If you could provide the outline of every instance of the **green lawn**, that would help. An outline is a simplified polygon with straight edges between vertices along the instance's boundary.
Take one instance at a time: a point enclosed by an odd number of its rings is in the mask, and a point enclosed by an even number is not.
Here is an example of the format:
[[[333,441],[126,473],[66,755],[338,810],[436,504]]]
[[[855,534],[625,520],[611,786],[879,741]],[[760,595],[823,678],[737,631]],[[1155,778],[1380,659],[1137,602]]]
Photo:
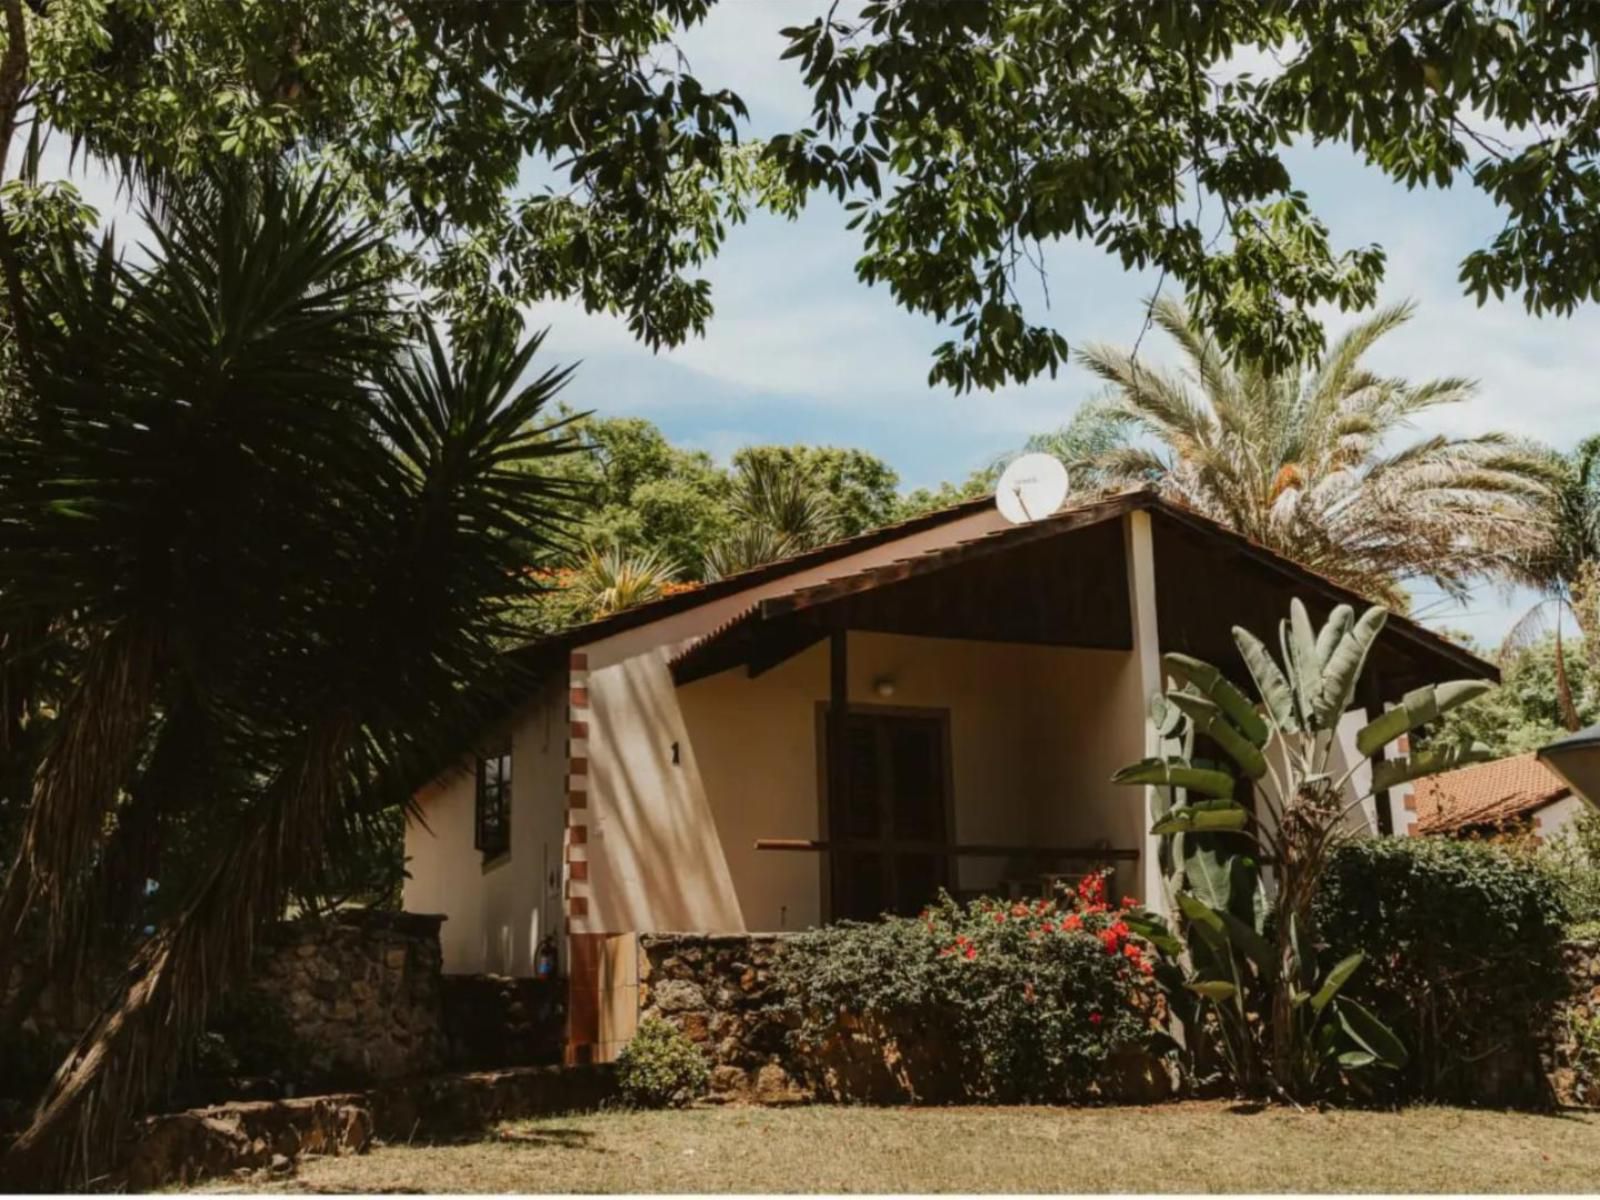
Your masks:
[[[659,1113],[608,1112],[510,1123],[483,1140],[450,1146],[380,1146],[365,1156],[304,1160],[293,1177],[270,1181],[261,1176],[229,1186],[250,1190],[482,1192],[694,1192],[1293,1191],[1570,1192],[1600,1188],[1600,1113],[1529,1114],[1423,1107],[1398,1113],[1250,1111],[1208,1102],[1146,1108],[1041,1108],[877,1109],[816,1106],[780,1109],[733,1107]]]

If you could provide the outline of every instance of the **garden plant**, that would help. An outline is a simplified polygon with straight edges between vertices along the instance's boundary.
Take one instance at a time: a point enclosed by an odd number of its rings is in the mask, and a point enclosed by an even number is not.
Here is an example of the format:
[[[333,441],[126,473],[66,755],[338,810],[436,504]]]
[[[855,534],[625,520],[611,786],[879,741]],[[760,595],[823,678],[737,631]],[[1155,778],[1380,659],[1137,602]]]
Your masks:
[[[1113,777],[1119,783],[1152,787],[1153,833],[1163,837],[1161,866],[1187,949],[1187,976],[1174,991],[1174,1007],[1191,1040],[1200,1037],[1207,1015],[1214,1019],[1233,1079],[1246,1093],[1266,1089],[1294,1101],[1313,1099],[1348,1074],[1370,1067],[1399,1069],[1408,1057],[1404,1044],[1375,1014],[1341,990],[1363,964],[1360,951],[1322,968],[1314,901],[1332,851],[1351,836],[1353,817],[1377,792],[1482,757],[1482,747],[1439,747],[1386,759],[1372,767],[1365,790],[1353,788],[1369,758],[1409,731],[1489,689],[1487,682],[1463,681],[1421,687],[1358,730],[1354,762],[1340,763],[1336,727],[1351,705],[1364,666],[1388,613],[1375,605],[1358,618],[1348,604],[1335,607],[1319,630],[1298,598],[1279,630],[1280,662],[1253,633],[1235,626],[1233,635],[1259,698],[1259,706],[1212,665],[1180,653],[1163,656],[1164,672],[1177,683],[1151,699],[1151,720],[1171,752],[1125,767]],[[1151,925],[1148,935],[1164,942],[1165,926]]]
[[[946,894],[917,917],[887,917],[872,923],[845,922],[798,935],[786,943],[779,959],[780,986],[794,1026],[793,1037],[801,1062],[824,1063],[836,1051],[899,1063],[901,1099],[978,1099],[995,1102],[1082,1100],[1100,1094],[1116,1057],[1165,1046],[1165,1005],[1155,979],[1157,952],[1137,931],[1154,919],[1132,900],[1108,904],[1105,875],[1094,873],[1056,897],[1014,901],[984,898],[960,904]],[[816,1081],[839,1098],[863,1098],[821,1077]]]

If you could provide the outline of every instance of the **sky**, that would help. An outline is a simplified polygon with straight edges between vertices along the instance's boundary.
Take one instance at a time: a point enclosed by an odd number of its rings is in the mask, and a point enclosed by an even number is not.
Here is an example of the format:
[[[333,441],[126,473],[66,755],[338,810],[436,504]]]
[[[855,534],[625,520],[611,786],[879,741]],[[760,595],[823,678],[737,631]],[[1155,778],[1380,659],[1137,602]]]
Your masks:
[[[835,201],[817,196],[796,222],[760,214],[732,231],[717,260],[707,268],[716,310],[704,337],[656,355],[633,340],[621,319],[585,314],[577,304],[545,303],[531,309],[533,323],[550,327],[546,362],[581,362],[564,398],[577,408],[652,419],[674,442],[707,450],[721,460],[744,444],[793,441],[861,447],[888,461],[907,489],[960,478],[1038,432],[1063,424],[1099,386],[1075,363],[1054,379],[960,396],[927,383],[932,348],[947,336],[931,319],[903,311],[884,287],[868,288],[854,278],[859,244]],[[1600,374],[1600,307],[1585,307],[1569,318],[1528,316],[1516,297],[1480,306],[1462,294],[1456,277],[1462,257],[1491,238],[1502,222],[1493,205],[1471,187],[1408,193],[1340,148],[1295,147],[1288,156],[1291,169],[1340,247],[1382,243],[1389,257],[1381,303],[1412,299],[1420,305],[1412,323],[1384,339],[1369,357],[1377,369],[1417,379],[1456,374],[1479,381],[1475,399],[1433,415],[1413,433],[1469,435],[1498,429],[1568,448],[1596,426],[1592,401]],[[680,43],[694,73],[706,84],[732,87],[751,108],[749,136],[805,125],[810,110],[796,70],[780,62],[780,27],[810,19],[810,0],[726,0]],[[1061,244],[1047,250],[1052,307],[1044,315],[1074,346],[1092,341],[1131,345],[1142,332],[1145,302],[1158,284],[1153,273],[1131,273],[1092,246]],[[1535,597],[1485,585],[1461,608],[1426,587],[1415,588],[1415,607],[1430,625],[1463,630],[1491,647]],[[1168,353],[1154,332],[1141,345],[1141,360],[1159,364]],[[89,201],[112,208],[101,180],[80,180]],[[1326,315],[1333,333],[1355,317],[1334,312]]]

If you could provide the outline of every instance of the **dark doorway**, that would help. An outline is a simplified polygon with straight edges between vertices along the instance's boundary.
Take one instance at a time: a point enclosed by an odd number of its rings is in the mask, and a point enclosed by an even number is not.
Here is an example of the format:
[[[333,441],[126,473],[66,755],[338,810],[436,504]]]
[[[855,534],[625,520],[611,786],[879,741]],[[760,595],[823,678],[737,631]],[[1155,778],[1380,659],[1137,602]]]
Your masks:
[[[887,911],[910,916],[925,907],[950,880],[950,860],[947,850],[951,834],[948,723],[945,714],[865,709],[850,711],[846,734],[849,757],[848,792],[842,799],[828,796],[827,813],[831,919],[869,920]],[[823,737],[823,780],[830,779],[826,759],[831,737]]]

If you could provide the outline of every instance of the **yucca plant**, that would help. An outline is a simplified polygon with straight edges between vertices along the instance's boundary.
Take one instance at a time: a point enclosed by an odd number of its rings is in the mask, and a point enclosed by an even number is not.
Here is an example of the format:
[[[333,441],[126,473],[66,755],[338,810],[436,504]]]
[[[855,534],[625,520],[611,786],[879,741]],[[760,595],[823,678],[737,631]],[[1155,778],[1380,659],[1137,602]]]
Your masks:
[[[602,548],[591,546],[586,548],[569,586],[572,597],[582,615],[590,619],[606,616],[660,598],[678,577],[678,568],[665,554],[653,549],[630,554],[617,546]]]
[[[91,952],[129,954],[127,971],[58,1073],[5,1162],[33,1186],[89,1179],[102,1169],[128,1117],[160,1093],[214,1001],[248,967],[255,930],[282,915],[287,896],[327,893],[329,862],[405,803],[421,775],[456,757],[523,681],[499,650],[509,606],[538,585],[523,567],[529,543],[555,550],[570,495],[547,471],[518,469],[570,447],[539,420],[568,373],[533,370],[541,341],[501,314],[450,353],[433,327],[394,306],[377,231],[347,225],[343,199],[329,186],[240,178],[195,185],[148,217],[154,237],[142,262],[123,262],[109,237],[93,248],[60,247],[39,273],[35,404],[9,423],[0,453],[0,629],[31,634],[0,639],[5,668],[51,660],[54,694],[40,696],[56,714],[35,761],[0,773],[21,788],[22,836],[0,892],[0,959],[37,945],[22,966],[66,975]]]
[[[1388,615],[1376,605],[1357,618],[1350,605],[1337,606],[1319,631],[1298,599],[1280,626],[1278,658],[1252,633],[1236,626],[1232,633],[1259,698],[1255,702],[1212,665],[1178,652],[1163,656],[1164,671],[1176,684],[1151,699],[1151,719],[1170,752],[1123,768],[1113,781],[1155,788],[1155,824],[1171,904],[1185,933],[1191,972],[1183,987],[1215,1013],[1236,1079],[1247,1091],[1264,1082],[1296,1101],[1316,1096],[1334,1071],[1403,1065],[1406,1049],[1370,1012],[1338,992],[1360,965],[1359,954],[1321,970],[1311,905],[1331,849],[1352,834],[1353,816],[1378,792],[1488,756],[1484,746],[1440,747],[1386,759],[1373,766],[1364,790],[1352,786],[1370,759],[1402,735],[1489,690],[1486,681],[1460,681],[1421,687],[1356,732],[1354,761],[1341,763],[1336,726],[1354,698],[1365,663]],[[1258,1062],[1252,1014],[1265,1018],[1267,1062]],[[1203,738],[1224,757],[1214,762],[1196,756],[1197,739]],[[1165,929],[1148,931],[1174,949]],[[1271,865],[1270,888],[1261,866]]]

